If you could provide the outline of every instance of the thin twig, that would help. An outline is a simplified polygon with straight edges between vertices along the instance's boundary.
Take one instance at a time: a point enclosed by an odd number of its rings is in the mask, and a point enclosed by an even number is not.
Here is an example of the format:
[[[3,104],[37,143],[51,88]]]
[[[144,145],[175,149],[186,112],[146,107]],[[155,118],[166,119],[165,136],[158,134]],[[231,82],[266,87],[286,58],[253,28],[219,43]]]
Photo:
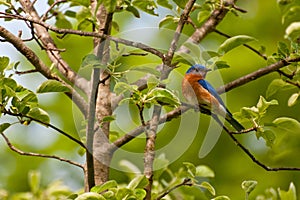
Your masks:
[[[194,184],[190,181],[192,180],[188,178],[185,178],[182,183],[180,183],[174,186],[166,191],[156,198],[156,200],[160,200],[161,199],[167,195],[174,190],[182,186],[191,186]]]
[[[61,3],[67,2],[67,0],[58,0],[54,2],[43,15],[41,18],[42,21],[45,21],[47,18],[48,13],[57,5]]]
[[[40,153],[25,152],[19,149],[13,145],[3,132],[0,132],[0,133],[4,139],[10,149],[15,152],[21,155],[37,157],[48,158],[59,160],[70,164],[75,166],[79,167],[84,170],[84,166],[78,163],[61,157],[53,155],[40,154]]]
[[[260,52],[249,45],[248,44],[244,44],[242,45],[246,47],[258,55],[265,60],[266,60],[268,59],[266,55],[261,53]],[[213,31],[216,32],[218,34],[223,36],[227,38],[231,38],[231,36],[216,29]]]
[[[70,135],[62,130],[53,125],[49,123],[44,122],[38,119],[36,119],[30,116],[24,115],[20,113],[14,113],[9,110],[5,109],[2,109],[2,113],[5,114],[18,117],[24,117],[36,122],[37,122],[56,131],[73,141],[78,144],[85,149],[86,149],[85,145],[79,140]]]

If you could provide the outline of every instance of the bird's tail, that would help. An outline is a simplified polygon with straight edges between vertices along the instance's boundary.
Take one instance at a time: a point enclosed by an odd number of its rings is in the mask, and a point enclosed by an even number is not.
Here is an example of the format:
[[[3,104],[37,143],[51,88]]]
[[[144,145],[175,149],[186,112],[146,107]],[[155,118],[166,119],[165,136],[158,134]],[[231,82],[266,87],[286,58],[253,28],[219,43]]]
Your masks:
[[[225,119],[238,131],[241,131],[245,129],[238,121],[234,119],[232,115],[227,115]]]

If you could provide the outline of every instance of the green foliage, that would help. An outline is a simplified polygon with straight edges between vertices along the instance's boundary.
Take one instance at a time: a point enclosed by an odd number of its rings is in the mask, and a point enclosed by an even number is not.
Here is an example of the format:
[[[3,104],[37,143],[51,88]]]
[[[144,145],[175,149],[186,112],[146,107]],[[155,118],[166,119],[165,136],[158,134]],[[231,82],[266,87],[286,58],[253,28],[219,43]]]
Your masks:
[[[220,54],[224,54],[235,48],[239,46],[247,43],[256,39],[250,36],[244,35],[238,35],[233,37],[232,37],[224,41],[220,46],[218,50],[219,55]]]
[[[58,81],[54,80],[48,80],[44,82],[38,87],[37,92],[37,93],[41,93],[56,92],[69,92],[71,91],[69,87]]]

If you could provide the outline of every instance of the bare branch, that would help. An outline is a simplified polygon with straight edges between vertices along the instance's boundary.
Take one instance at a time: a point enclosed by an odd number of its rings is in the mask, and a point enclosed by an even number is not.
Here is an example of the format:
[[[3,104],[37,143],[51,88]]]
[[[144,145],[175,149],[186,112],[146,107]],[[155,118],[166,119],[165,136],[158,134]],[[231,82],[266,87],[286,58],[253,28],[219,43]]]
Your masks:
[[[53,155],[49,155],[37,153],[27,152],[22,151],[13,145],[3,132],[0,132],[0,133],[4,139],[10,149],[15,152],[21,155],[27,156],[40,157],[45,158],[49,158],[59,160],[70,164],[75,166],[79,167],[84,170],[84,166],[78,163],[61,157]]]
[[[59,34],[69,34],[82,36],[100,38],[108,39],[111,41],[140,49],[162,58],[164,58],[164,54],[160,51],[145,44],[138,42],[128,40],[111,36],[112,35],[107,35],[103,33],[91,32],[86,32],[78,30],[68,29],[60,29],[33,18],[28,18],[18,15],[9,14],[2,12],[0,12],[0,18],[7,18],[21,20],[31,22],[35,24],[39,25],[47,29]]]
[[[166,191],[156,198],[156,200],[160,200],[161,199],[167,195],[174,190],[182,186],[193,186],[193,182],[192,184],[191,179],[187,178],[186,178],[181,182],[183,183],[180,183],[174,186]]]
[[[48,13],[57,5],[61,3],[67,2],[67,0],[56,0],[48,9],[43,15],[41,18],[42,21],[45,21],[47,18]]]
[[[279,69],[288,65],[295,62],[299,62],[300,61],[300,57],[295,57],[297,58],[290,58],[282,60],[279,61],[266,67],[260,69],[256,71],[239,78],[217,89],[217,90],[219,93],[223,93],[231,90],[235,88],[245,84],[256,79],[264,76],[265,75],[278,70]]]
[[[11,111],[4,108],[1,109],[2,113],[5,114],[18,117],[24,117],[36,122],[37,122],[56,131],[73,141],[78,144],[85,149],[86,149],[85,145],[79,140],[75,138],[69,134],[60,129],[53,125],[49,123],[44,122],[38,119],[36,119],[30,116],[24,115],[20,113],[16,113],[12,112]]]

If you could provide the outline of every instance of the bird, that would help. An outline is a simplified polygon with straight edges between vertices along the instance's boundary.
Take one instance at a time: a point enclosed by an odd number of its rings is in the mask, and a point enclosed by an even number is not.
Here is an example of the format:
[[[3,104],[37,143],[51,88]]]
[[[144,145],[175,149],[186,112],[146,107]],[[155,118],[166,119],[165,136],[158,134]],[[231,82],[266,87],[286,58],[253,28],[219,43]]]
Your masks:
[[[223,101],[217,92],[211,84],[206,80],[205,80],[207,72],[211,71],[211,69],[207,68],[200,64],[195,64],[189,68],[184,76],[182,83],[182,93],[185,98],[190,104],[194,105],[198,105],[207,109],[212,113],[219,115],[223,117],[239,132],[245,129],[236,119],[234,119],[231,113],[226,107]]]

